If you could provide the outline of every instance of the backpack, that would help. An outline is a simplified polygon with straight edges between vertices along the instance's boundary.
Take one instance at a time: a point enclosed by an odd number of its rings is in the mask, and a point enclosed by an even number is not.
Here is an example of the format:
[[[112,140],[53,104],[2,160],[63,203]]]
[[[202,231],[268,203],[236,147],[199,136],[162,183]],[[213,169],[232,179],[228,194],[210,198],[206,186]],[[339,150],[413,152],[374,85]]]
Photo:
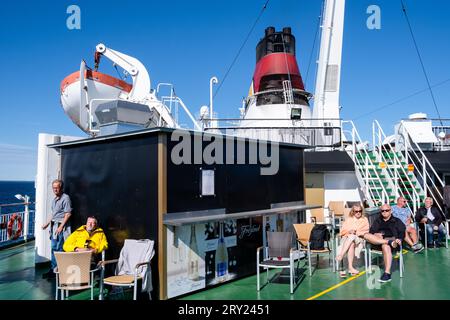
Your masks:
[[[311,229],[310,242],[310,249],[313,250],[322,250],[326,247],[324,247],[324,242],[330,240],[330,234],[328,229],[326,225],[320,224],[315,224],[312,230]]]

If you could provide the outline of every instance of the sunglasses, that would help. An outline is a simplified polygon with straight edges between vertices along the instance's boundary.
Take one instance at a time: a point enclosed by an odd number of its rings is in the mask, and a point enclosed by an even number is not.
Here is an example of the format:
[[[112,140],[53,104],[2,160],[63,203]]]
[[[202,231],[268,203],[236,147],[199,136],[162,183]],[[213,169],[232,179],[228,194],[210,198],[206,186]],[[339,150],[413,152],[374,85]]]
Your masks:
[[[381,210],[381,212],[389,212],[392,210],[390,209],[385,209]]]
[[[362,213],[362,210],[354,210],[354,213]]]

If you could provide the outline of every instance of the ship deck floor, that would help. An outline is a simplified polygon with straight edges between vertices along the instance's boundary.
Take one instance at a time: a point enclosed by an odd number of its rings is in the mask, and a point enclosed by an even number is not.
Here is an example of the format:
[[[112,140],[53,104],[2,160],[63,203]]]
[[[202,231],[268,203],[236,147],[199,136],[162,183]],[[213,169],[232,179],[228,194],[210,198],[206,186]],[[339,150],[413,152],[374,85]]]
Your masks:
[[[411,252],[404,253],[405,273],[403,278],[399,278],[398,262],[393,263],[392,281],[388,283],[380,283],[376,281],[379,277],[382,269],[370,274],[364,273],[364,266],[359,266],[360,275],[344,278],[340,278],[338,273],[333,273],[328,265],[328,257],[322,255],[318,268],[311,277],[303,266],[303,261],[300,262],[302,277],[293,294],[289,294],[289,284],[282,281],[269,283],[258,292],[256,288],[256,275],[247,277],[206,290],[182,297],[183,300],[312,300],[333,300],[337,299],[350,300],[378,299],[383,300],[450,300],[450,248],[427,249],[418,255]],[[0,300],[53,300],[55,291],[54,282],[42,279],[42,275],[48,269],[35,267],[34,260],[34,241],[0,251]],[[87,300],[90,296],[89,292],[84,292],[71,295],[71,299]],[[261,272],[261,283],[265,283],[266,273]],[[270,278],[280,271],[274,270],[270,272]],[[382,262],[382,258],[378,257],[378,262]],[[374,257],[373,265],[377,263]]]

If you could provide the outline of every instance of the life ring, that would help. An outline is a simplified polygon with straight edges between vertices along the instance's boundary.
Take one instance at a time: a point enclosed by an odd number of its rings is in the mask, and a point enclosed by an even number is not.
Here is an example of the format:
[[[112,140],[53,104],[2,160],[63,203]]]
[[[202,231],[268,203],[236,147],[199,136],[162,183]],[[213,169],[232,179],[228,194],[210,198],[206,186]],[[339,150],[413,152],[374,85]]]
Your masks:
[[[8,239],[13,240],[17,239],[18,238],[22,235],[22,231],[23,225],[21,216],[16,213],[14,213],[8,222],[7,227],[7,231]]]

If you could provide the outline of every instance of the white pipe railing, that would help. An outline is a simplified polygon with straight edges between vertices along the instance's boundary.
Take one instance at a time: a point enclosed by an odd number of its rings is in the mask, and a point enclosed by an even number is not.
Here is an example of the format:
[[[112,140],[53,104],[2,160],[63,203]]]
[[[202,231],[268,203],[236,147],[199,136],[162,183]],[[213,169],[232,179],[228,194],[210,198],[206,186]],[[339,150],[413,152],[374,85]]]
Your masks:
[[[33,203],[29,202],[18,203],[6,204],[0,205],[0,245],[13,240],[22,240],[27,241],[30,237],[34,237],[34,219],[32,219],[32,215],[35,211],[28,208]],[[18,207],[23,206],[25,211],[19,211],[6,213],[2,213],[3,209],[7,207]]]
[[[428,159],[420,147],[411,137],[411,135],[408,130],[404,125],[402,120],[400,124],[399,132],[401,132],[405,147],[405,152],[408,156],[408,158],[413,164],[415,168],[422,168],[422,173],[418,170],[416,170],[417,174],[421,177],[423,185],[423,189],[426,195],[430,195],[433,199],[435,203],[439,208],[442,212],[441,204],[443,200],[443,196],[438,187],[443,188],[445,185]],[[412,159],[411,154],[415,157],[416,160]]]
[[[351,125],[352,151],[352,160],[354,161],[356,170],[360,171],[361,176],[364,169],[364,180],[366,195],[374,205],[376,205],[374,200],[376,196],[377,199],[383,203],[386,203],[386,200],[389,201],[389,194],[384,186],[383,182],[380,176],[377,171],[377,166],[372,160],[368,151],[364,147],[359,151],[365,156],[361,159],[365,161],[363,168],[361,168],[361,165],[358,160],[356,155],[357,151],[357,141],[363,142],[362,141],[356,128],[352,121],[343,121],[342,124],[347,123]],[[373,174],[370,173],[371,168],[373,170]],[[377,184],[378,181],[379,187]]]
[[[402,182],[404,189],[409,197],[413,200],[413,208],[410,207],[409,203],[406,205],[415,213],[420,205],[420,195],[417,191],[415,187],[416,183],[411,180],[408,173],[402,164],[402,160],[407,164],[406,159],[402,159],[397,155],[397,150],[389,150],[384,146],[383,142],[386,138],[384,131],[378,121],[374,119],[373,126],[373,141],[378,140],[378,151],[379,151],[381,160],[386,163],[386,170],[389,175],[389,177],[392,181],[392,175],[394,175],[394,183],[393,183],[396,193],[396,197],[401,196],[405,197],[403,190],[398,186],[398,182],[399,178],[397,169],[399,168],[407,180],[412,189],[412,195],[409,191],[406,185]],[[388,160],[383,154],[383,150],[388,153],[392,152],[393,156],[394,163],[394,167],[393,169],[387,164]],[[423,192],[423,188],[421,191]]]

